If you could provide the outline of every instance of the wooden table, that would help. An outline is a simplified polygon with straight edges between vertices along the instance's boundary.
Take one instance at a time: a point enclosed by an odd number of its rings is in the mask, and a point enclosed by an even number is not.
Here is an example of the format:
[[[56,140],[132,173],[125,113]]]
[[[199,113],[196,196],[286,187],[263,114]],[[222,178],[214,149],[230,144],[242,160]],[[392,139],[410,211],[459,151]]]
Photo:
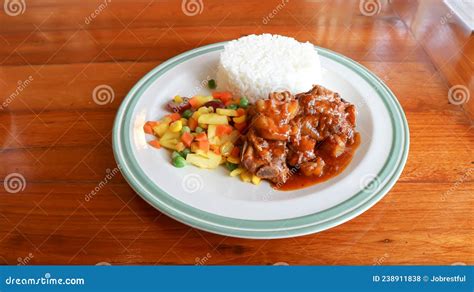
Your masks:
[[[276,263],[325,265],[428,264],[449,265],[455,263],[474,264],[473,230],[474,188],[474,140],[472,120],[460,106],[448,103],[448,91],[451,86],[398,13],[387,3],[379,1],[382,9],[372,16],[360,9],[358,1],[225,1],[203,0],[202,10],[182,9],[182,1],[123,1],[46,0],[26,2],[24,9],[0,12],[0,88],[3,100],[0,116],[0,181],[5,186],[0,188],[0,263],[7,264],[179,264],[244,264],[271,265]],[[232,39],[248,34],[264,32],[287,35],[331,49],[355,59],[383,78],[399,99],[406,113],[411,133],[410,153],[407,164],[399,181],[386,197],[365,213],[345,224],[317,234],[281,240],[248,240],[225,237],[196,230],[173,220],[155,210],[134,193],[119,173],[90,200],[84,199],[115,166],[111,145],[111,131],[115,114],[126,93],[144,74],[170,57],[201,45]],[[111,86],[115,97],[101,106],[92,100],[92,91],[99,85]],[[472,57],[472,47],[466,56]]]

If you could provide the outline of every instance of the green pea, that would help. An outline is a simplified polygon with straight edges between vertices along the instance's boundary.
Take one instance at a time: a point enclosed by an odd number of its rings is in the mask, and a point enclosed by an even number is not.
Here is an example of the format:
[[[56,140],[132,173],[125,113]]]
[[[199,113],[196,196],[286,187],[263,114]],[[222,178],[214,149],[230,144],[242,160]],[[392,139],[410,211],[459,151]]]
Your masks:
[[[199,127],[196,127],[195,132],[198,133],[198,134],[203,132],[204,131],[201,127],[197,126]]]
[[[177,157],[181,156],[181,154],[179,152],[175,151],[173,151],[171,155],[171,158],[174,159]]]
[[[182,114],[182,118],[183,117],[185,118],[188,119],[193,115],[193,111],[189,109],[185,110]]]
[[[185,133],[186,132],[190,133],[191,131],[189,127],[187,126],[183,126],[181,130],[181,134]]]
[[[208,81],[208,87],[211,89],[215,89],[217,87],[216,82],[214,79],[212,79]]]
[[[226,161],[225,165],[228,170],[231,171],[235,170],[238,166],[238,165],[233,163],[227,162]]]
[[[180,152],[180,155],[184,158],[188,157],[186,156],[192,151],[188,148],[185,148],[184,150]]]
[[[186,166],[186,160],[180,155],[178,156],[174,158],[173,158],[172,162],[174,166],[178,168],[182,168],[182,167]]]
[[[240,100],[240,104],[239,102],[240,107],[244,108],[248,108],[247,107],[249,104],[249,102],[247,98],[243,97]]]
[[[232,109],[235,110],[239,107],[235,104],[231,104],[227,106],[228,109]]]

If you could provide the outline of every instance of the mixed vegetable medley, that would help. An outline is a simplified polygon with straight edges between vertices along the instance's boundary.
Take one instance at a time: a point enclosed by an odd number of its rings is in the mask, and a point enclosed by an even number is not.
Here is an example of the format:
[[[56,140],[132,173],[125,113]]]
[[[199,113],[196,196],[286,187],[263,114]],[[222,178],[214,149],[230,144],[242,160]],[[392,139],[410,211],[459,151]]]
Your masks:
[[[216,168],[220,165],[224,165],[230,171],[230,175],[235,177],[239,176],[245,182],[260,183],[261,179],[243,168],[239,167],[240,159],[240,149],[238,145],[241,135],[247,130],[247,109],[250,102],[244,97],[235,97],[229,92],[223,92],[213,91],[211,96],[195,96],[191,98],[176,96],[166,105],[170,113],[158,121],[149,121],[145,123],[144,130],[146,134],[154,135],[154,139],[148,143],[157,149],[163,147],[172,151],[171,160],[174,166],[180,168],[190,164],[201,168],[212,169]],[[215,80],[209,80],[208,85],[210,89],[216,89]]]

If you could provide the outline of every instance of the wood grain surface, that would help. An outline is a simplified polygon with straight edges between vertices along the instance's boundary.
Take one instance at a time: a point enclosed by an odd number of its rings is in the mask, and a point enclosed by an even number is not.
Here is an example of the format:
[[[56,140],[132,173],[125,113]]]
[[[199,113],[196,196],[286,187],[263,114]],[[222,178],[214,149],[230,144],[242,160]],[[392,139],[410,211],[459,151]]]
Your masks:
[[[460,85],[472,104],[473,94],[469,84],[451,84],[433,60],[437,51],[446,61],[447,66],[459,64],[458,58],[449,59],[456,49],[440,46],[429,54],[422,43],[436,37],[442,44],[443,34],[456,21],[455,16],[444,21],[431,19],[433,33],[419,39],[399,11],[421,13],[417,1],[402,1],[403,10],[396,10],[386,1],[373,1],[378,9],[373,13],[359,4],[372,1],[253,1],[227,1],[209,0],[195,1],[199,7],[196,15],[179,1],[70,0],[27,1],[19,12],[5,8],[0,13],[0,106],[0,264],[160,264],[254,264],[258,265],[287,264],[345,265],[412,264],[474,264],[473,226],[474,192],[474,138],[473,121],[461,106],[450,103],[448,92],[455,85]],[[273,240],[250,240],[225,237],[197,230],[170,219],[147,204],[131,189],[120,174],[115,175],[93,198],[85,198],[116,166],[111,149],[111,131],[115,114],[125,95],[144,74],[170,57],[202,45],[237,38],[244,35],[265,32],[283,34],[337,51],[363,64],[383,79],[397,96],[406,113],[410,129],[410,151],[407,164],[398,182],[386,197],[365,213],[344,224],[320,233],[296,238]],[[473,45],[471,36],[457,46],[466,50],[459,72],[465,77],[456,79],[472,81]],[[113,88],[114,98],[101,105],[93,101],[92,92],[100,84]],[[424,22],[423,17],[414,17],[418,22]]]

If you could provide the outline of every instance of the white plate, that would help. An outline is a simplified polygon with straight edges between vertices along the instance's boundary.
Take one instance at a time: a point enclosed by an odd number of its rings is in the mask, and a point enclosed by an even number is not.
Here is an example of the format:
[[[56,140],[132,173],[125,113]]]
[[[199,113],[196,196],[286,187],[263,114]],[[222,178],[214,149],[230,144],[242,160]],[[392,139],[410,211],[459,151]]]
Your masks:
[[[265,182],[257,186],[242,182],[238,179],[230,177],[225,169],[205,170],[194,167],[174,168],[170,162],[170,153],[165,150],[158,150],[148,145],[148,138],[143,131],[143,124],[149,120],[156,120],[168,114],[163,106],[175,95],[188,96],[211,93],[207,90],[207,80],[214,78],[219,55],[225,43],[217,43],[184,53],[162,64],[143,77],[125,98],[117,115],[114,128],[114,153],[124,175],[133,188],[148,202],[170,216],[189,225],[212,232],[240,237],[265,238],[296,236],[326,229],[351,219],[366,210],[385,195],[397,180],[404,166],[408,151],[408,128],[404,114],[397,100],[381,80],[357,63],[345,57],[328,50],[316,47],[324,71],[322,85],[341,94],[344,99],[356,105],[358,111],[357,128],[361,135],[361,143],[351,163],[340,175],[323,183],[295,191],[280,191],[272,189],[269,183]]]

